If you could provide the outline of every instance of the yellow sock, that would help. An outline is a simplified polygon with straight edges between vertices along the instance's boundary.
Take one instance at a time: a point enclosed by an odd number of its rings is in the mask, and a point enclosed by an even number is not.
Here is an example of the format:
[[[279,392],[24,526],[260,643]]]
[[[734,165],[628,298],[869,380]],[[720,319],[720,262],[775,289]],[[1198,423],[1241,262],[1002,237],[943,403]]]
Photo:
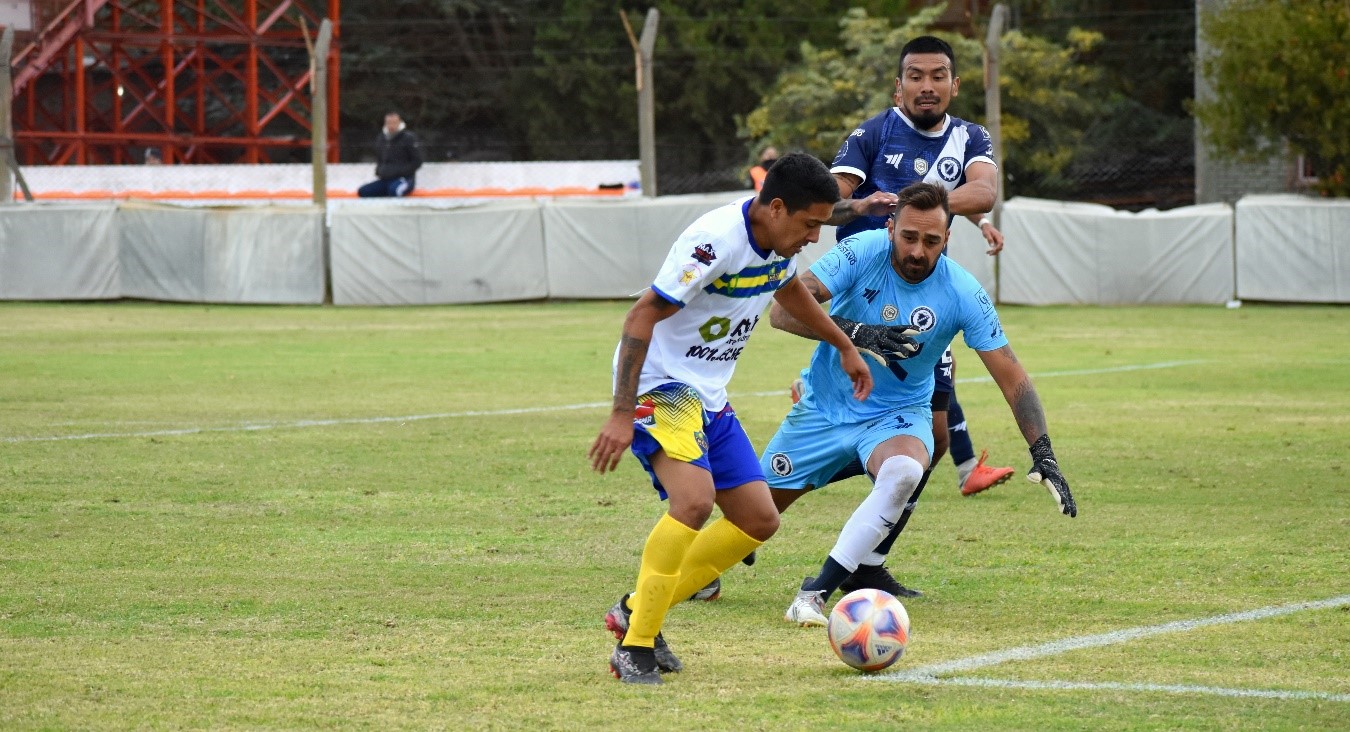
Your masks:
[[[763,543],[751,537],[723,516],[702,529],[684,554],[678,582],[671,595],[672,604],[686,599],[743,558]]]
[[[679,568],[690,545],[700,533],[674,519],[668,513],[663,515],[649,535],[643,552],[636,590],[628,601],[632,611],[627,632],[622,642],[626,645],[653,647],[656,636],[660,631],[679,577]]]

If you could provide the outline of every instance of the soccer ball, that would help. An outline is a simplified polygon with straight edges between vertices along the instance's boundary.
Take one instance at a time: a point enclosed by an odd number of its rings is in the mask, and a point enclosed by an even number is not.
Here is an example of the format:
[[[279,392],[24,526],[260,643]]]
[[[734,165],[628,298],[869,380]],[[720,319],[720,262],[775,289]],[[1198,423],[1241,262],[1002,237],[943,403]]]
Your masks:
[[[846,595],[835,605],[828,619],[828,638],[833,650],[848,666],[867,672],[878,671],[887,668],[901,658],[907,645],[910,626],[908,615],[901,602],[889,593],[874,589],[860,589]]]

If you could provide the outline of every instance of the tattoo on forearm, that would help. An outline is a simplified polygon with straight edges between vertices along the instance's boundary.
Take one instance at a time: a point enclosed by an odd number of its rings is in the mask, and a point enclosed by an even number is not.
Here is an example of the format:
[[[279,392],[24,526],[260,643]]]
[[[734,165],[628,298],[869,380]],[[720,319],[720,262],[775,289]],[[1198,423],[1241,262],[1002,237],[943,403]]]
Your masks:
[[[615,410],[632,408],[637,392],[641,370],[648,347],[648,341],[623,334],[621,338],[613,405]]]
[[[1028,443],[1032,442],[1047,431],[1045,415],[1037,393],[1031,381],[1027,379],[1019,383],[1015,388],[1009,400],[1015,420]]]

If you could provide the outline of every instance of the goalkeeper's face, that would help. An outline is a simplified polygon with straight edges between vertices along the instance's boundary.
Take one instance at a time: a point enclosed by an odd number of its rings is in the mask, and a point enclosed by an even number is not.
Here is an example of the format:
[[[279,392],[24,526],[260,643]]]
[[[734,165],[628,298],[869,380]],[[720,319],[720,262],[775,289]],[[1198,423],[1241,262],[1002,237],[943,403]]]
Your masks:
[[[892,243],[891,265],[905,281],[914,284],[921,282],[932,273],[947,243],[948,236],[947,219],[942,207],[924,211],[907,205],[887,224]]]
[[[770,213],[766,236],[763,241],[756,242],[762,247],[770,249],[782,257],[790,257],[800,253],[805,246],[819,240],[822,225],[826,223],[832,214],[834,206],[830,203],[820,202],[812,204],[803,209],[790,213],[781,199],[774,199],[769,206]]]

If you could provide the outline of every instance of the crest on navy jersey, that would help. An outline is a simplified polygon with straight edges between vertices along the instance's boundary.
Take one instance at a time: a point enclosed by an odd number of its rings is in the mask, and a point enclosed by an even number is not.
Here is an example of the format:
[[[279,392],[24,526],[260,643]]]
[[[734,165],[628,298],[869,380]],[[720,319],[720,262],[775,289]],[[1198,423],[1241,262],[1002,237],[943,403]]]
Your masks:
[[[935,327],[937,320],[936,315],[932,309],[927,306],[918,306],[912,310],[909,319],[910,325],[925,333]]]
[[[916,157],[914,161],[914,172],[920,176],[926,175],[929,167],[928,162],[924,159],[920,157]]]
[[[948,182],[955,182],[959,177],[961,173],[961,164],[955,157],[944,157],[937,162],[936,167],[937,172],[941,179]]]

